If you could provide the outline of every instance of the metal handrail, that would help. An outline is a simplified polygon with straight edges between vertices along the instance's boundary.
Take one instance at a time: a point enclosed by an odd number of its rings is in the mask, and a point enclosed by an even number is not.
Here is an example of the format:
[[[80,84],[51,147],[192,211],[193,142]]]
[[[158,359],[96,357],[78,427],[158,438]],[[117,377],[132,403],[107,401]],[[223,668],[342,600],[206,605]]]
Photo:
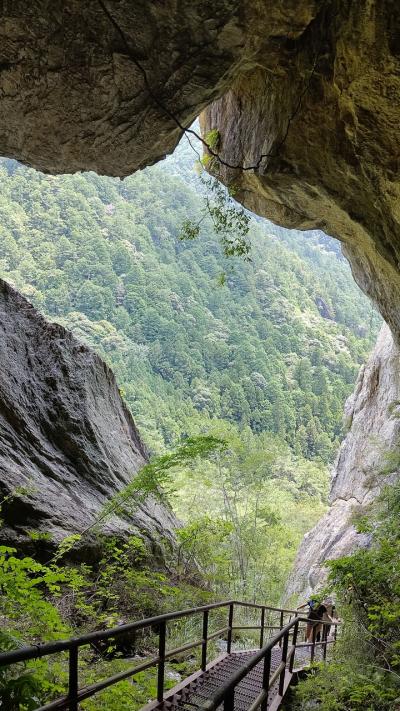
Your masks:
[[[122,634],[158,625],[163,622],[179,619],[214,609],[235,605],[291,614],[296,614],[296,611],[233,600],[225,601],[160,615],[100,631],[93,632],[74,638],[24,647],[0,654],[0,667],[5,665],[37,658],[65,651],[77,646],[82,646],[116,637]]]
[[[0,667],[44,657],[69,650],[69,676],[68,695],[40,707],[37,711],[49,711],[57,709],[67,709],[77,711],[79,702],[110,686],[153,666],[158,665],[157,699],[162,702],[164,691],[165,661],[175,655],[199,646],[202,646],[202,655],[201,670],[205,671],[207,663],[207,643],[220,634],[227,633],[227,653],[231,652],[232,634],[236,629],[233,623],[234,606],[261,610],[261,624],[255,628],[260,630],[260,646],[262,646],[264,630],[269,628],[265,623],[265,612],[280,612],[280,629],[282,629],[284,614],[298,615],[298,611],[233,600],[229,600],[194,608],[168,613],[101,631],[92,632],[78,637],[24,647],[0,654]],[[158,656],[127,670],[94,684],[79,689],[78,680],[78,655],[80,647],[106,640],[154,626],[158,627],[159,645]],[[203,630],[201,639],[169,651],[166,650],[166,626],[168,622],[192,616],[203,613]],[[208,633],[209,611],[229,607],[228,626],[210,635]]]
[[[264,668],[262,690],[258,696],[251,705],[249,711],[255,711],[260,707],[264,711],[267,703],[269,690],[273,683],[279,678],[279,695],[283,697],[286,668],[289,661],[289,671],[292,672],[297,640],[298,627],[300,622],[311,622],[308,618],[297,616],[286,625],[261,649],[257,652],[245,663],[217,690],[212,698],[204,702],[201,707],[202,711],[214,711],[224,702],[224,711],[234,711],[234,695],[236,686],[242,681],[255,666],[264,660]],[[279,645],[282,650],[280,664],[270,678],[271,655],[272,649]],[[322,643],[315,642],[316,625],[313,631],[313,641],[308,645],[312,647],[311,654],[311,661],[313,661],[315,646],[320,644],[324,646],[324,660],[326,656],[326,647],[329,642],[325,633]],[[338,627],[338,622],[319,620],[318,624],[324,625],[324,631],[330,626]],[[293,637],[291,649],[288,651],[289,634],[293,628]]]

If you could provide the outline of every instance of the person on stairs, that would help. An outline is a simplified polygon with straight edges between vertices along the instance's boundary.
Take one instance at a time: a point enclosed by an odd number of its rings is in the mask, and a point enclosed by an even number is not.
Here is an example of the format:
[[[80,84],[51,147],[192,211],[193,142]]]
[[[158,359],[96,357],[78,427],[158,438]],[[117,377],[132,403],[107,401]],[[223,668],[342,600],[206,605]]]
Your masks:
[[[307,602],[297,608],[297,610],[301,610],[308,607],[308,611],[307,618],[309,621],[306,628],[305,635],[305,641],[307,642],[312,635],[312,631],[314,624],[312,621],[318,619],[315,615],[315,613],[319,605],[316,599],[310,598]]]
[[[334,623],[335,621],[332,616],[333,612],[333,602],[331,598],[328,599],[312,608],[308,616],[309,623],[307,624],[306,637],[306,642],[320,641],[324,625],[321,622],[327,622]],[[329,625],[328,631],[329,633],[330,626]]]

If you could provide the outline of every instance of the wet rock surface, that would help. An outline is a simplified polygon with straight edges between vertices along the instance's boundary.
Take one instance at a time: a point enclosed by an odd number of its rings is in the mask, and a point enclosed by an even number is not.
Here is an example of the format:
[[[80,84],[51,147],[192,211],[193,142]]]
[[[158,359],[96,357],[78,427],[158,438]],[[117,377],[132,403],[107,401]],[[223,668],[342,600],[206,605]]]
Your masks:
[[[112,372],[101,359],[60,325],[47,322],[25,299],[6,283],[0,281],[0,500],[12,495],[2,506],[3,525],[0,529],[0,542],[27,546],[30,531],[49,533],[54,543],[73,533],[80,533],[96,520],[107,500],[127,484],[146,461],[146,452],[130,413],[121,398]],[[164,549],[174,544],[175,519],[168,510],[154,501],[149,500],[136,510],[131,520],[114,516],[105,522],[106,533],[124,537],[130,533],[139,534],[145,542],[149,551],[162,558]],[[17,493],[22,486],[26,493]]]
[[[326,574],[323,564],[325,560],[348,554],[357,547],[368,545],[369,537],[364,534],[358,534],[351,522],[352,514],[364,510],[377,496],[383,485],[388,479],[381,473],[387,462],[387,454],[399,446],[400,420],[398,416],[400,392],[400,353],[386,324],[381,331],[375,348],[367,364],[361,368],[354,392],[346,404],[345,415],[349,430],[341,446],[332,474],[330,507],[327,513],[303,539],[287,589],[287,595],[297,595],[302,599],[325,580]]]

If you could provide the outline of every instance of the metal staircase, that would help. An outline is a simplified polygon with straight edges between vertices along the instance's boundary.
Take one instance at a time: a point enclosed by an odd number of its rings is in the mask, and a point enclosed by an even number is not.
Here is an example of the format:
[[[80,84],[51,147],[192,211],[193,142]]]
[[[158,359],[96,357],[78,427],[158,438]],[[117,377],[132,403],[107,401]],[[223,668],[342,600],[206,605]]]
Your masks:
[[[312,643],[299,642],[307,619],[298,615],[298,611],[230,600],[182,611],[170,613],[70,639],[27,647],[0,654],[0,667],[49,656],[67,651],[69,656],[69,683],[67,695],[38,707],[37,711],[61,710],[78,711],[80,702],[124,679],[133,678],[140,672],[153,667],[157,667],[157,698],[146,706],[142,711],[215,711],[219,709],[226,711],[277,711],[296,673],[306,668],[315,659],[327,660],[329,646],[336,641],[336,624],[323,623],[322,641],[316,641],[315,634]],[[78,669],[79,650],[90,645],[96,648],[99,644],[120,638],[127,639],[146,629],[158,635],[158,654],[120,673],[88,686],[79,686]],[[201,648],[201,661],[198,670],[169,691],[165,692],[166,663],[172,659],[180,658],[195,648]],[[191,617],[196,618],[201,624],[201,638],[168,650],[168,626]],[[258,649],[236,649],[240,644],[240,636],[245,631],[259,634]],[[210,642],[214,640],[225,641],[225,651],[212,660],[208,661]],[[243,624],[243,614],[247,611],[259,615],[259,624]],[[211,624],[220,621],[224,616],[226,620],[225,626],[211,632]],[[332,626],[335,635],[328,637],[328,631]]]

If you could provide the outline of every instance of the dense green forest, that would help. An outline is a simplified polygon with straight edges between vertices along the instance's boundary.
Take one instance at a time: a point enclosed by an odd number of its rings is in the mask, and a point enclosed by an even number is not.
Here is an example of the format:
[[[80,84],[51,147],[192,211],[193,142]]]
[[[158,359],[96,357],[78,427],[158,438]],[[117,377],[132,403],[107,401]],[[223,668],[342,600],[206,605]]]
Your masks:
[[[341,435],[343,403],[376,335],[378,318],[351,279],[349,269],[334,243],[319,235],[288,232],[261,221],[251,223],[252,262],[224,259],[218,241],[206,222],[198,241],[182,242],[176,238],[186,215],[197,215],[202,207],[193,173],[193,159],[183,153],[121,182],[91,174],[60,177],[45,176],[6,160],[1,163],[1,220],[0,273],[49,316],[61,321],[100,352],[112,366],[150,451],[157,453],[177,442],[193,420],[219,418],[256,433],[271,432],[283,439],[297,456],[331,462]]]
[[[43,175],[6,159],[1,162],[1,217],[0,272],[49,317],[60,321],[97,350],[111,366],[152,456],[176,447],[186,436],[218,433],[230,444],[229,455],[196,471],[197,497],[193,497],[193,478],[186,472],[178,472],[171,504],[196,539],[195,529],[209,531],[219,562],[218,573],[201,546],[195,557],[204,561],[204,573],[214,591],[228,594],[231,590],[254,597],[256,591],[273,602],[279,599],[301,536],[317,521],[325,506],[328,480],[327,465],[332,461],[342,432],[343,404],[375,337],[380,320],[354,283],[337,243],[320,233],[289,232],[260,219],[250,221],[251,261],[233,257],[228,260],[208,218],[203,223],[198,240],[180,241],[180,228],[188,216],[195,221],[203,212],[202,186],[194,170],[194,156],[184,142],[170,158],[121,182],[92,174],[56,177]],[[201,503],[206,494],[215,501],[206,526]]]
[[[289,232],[260,219],[250,220],[250,261],[226,256],[210,219],[202,220],[199,238],[187,241],[179,238],[185,219],[202,219],[204,204],[192,153],[183,144],[172,157],[121,182],[93,174],[49,177],[4,159],[0,164],[0,273],[51,319],[58,320],[95,349],[110,364],[152,456],[166,455],[194,436],[211,436],[226,443],[218,452],[176,468],[163,493],[183,523],[178,532],[179,546],[167,572],[154,569],[138,536],[123,544],[102,538],[101,574],[87,565],[70,567],[60,554],[49,566],[16,555],[12,549],[0,548],[0,584],[4,592],[1,613],[9,622],[5,643],[12,647],[16,640],[52,639],[112,621],[232,594],[252,600],[279,601],[301,537],[316,522],[326,507],[328,470],[343,432],[342,405],[374,340],[380,320],[355,285],[337,244],[320,233]],[[122,691],[114,689],[85,707],[125,709],[145,702],[155,683],[146,676],[134,687],[127,682]],[[44,700],[64,687],[65,668],[51,669],[51,681],[43,668],[38,670],[36,695]],[[12,688],[15,678],[6,676],[3,684]],[[124,661],[113,661],[116,671]]]

